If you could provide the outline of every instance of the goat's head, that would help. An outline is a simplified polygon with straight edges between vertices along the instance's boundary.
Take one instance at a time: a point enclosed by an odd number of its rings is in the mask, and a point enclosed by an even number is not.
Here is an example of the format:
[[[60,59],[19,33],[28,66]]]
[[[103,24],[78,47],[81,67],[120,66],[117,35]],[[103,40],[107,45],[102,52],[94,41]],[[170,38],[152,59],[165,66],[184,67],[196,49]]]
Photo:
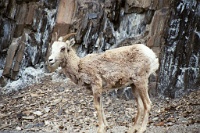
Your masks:
[[[48,59],[48,62],[51,67],[57,68],[64,59],[66,59],[69,54],[69,53],[72,49],[72,44],[73,46],[75,42],[74,39],[68,40],[66,39],[70,38],[68,37],[75,34],[73,33],[67,35],[63,37],[60,37],[57,42],[56,40],[52,45],[51,50],[51,54]]]

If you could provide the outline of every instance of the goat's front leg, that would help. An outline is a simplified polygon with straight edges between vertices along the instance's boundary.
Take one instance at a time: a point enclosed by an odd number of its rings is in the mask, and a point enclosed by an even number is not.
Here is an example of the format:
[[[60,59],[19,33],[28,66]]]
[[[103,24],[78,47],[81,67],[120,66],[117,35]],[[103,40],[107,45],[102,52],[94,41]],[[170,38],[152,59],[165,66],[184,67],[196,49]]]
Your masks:
[[[152,104],[149,97],[147,84],[145,85],[143,85],[145,86],[139,89],[142,101],[143,101],[144,107],[144,113],[143,118],[144,116],[142,123],[141,130],[140,128],[141,132],[144,132],[146,129],[148,123],[150,108],[151,110],[151,104]]]
[[[108,128],[108,124],[105,116],[103,107],[102,96],[100,96],[100,105],[102,112],[102,114],[103,122],[106,128]]]
[[[98,133],[104,133],[106,132],[107,124],[104,114],[103,106],[102,101],[102,97],[101,99],[102,95],[100,91],[99,93],[99,90],[95,90],[95,88],[93,88],[94,103],[95,109],[97,110],[98,122],[99,126],[98,129]]]

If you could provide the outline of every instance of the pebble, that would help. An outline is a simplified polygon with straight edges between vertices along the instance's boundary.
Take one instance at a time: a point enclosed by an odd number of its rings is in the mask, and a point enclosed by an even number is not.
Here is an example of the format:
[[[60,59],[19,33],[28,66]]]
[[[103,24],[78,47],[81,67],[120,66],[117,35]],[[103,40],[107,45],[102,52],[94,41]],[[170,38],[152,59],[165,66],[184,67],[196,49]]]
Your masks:
[[[160,120],[159,119],[159,117],[155,117],[151,120],[154,121]]]
[[[18,131],[22,130],[22,128],[18,126],[17,125],[16,130],[20,130]]]
[[[173,126],[175,124],[172,122],[168,122],[167,125],[169,126]]]
[[[82,133],[88,129],[88,133],[93,133],[98,125],[98,119],[96,114],[96,110],[94,109],[93,98],[92,96],[85,95],[82,91],[75,88],[71,89],[68,88],[62,92],[53,94],[56,89],[48,90],[42,97],[29,97],[32,99],[27,99],[28,102],[24,102],[22,99],[18,99],[18,101],[8,100],[10,106],[2,107],[10,111],[9,117],[5,116],[2,120],[5,121],[4,118],[6,118],[10,121],[11,115],[13,119],[12,123],[16,124],[20,120],[22,119],[23,123],[22,127],[15,125],[11,127],[15,130],[31,131],[36,129],[36,131],[52,132],[56,132],[59,130],[66,131],[72,133],[78,132]],[[166,101],[160,101],[156,100],[153,107],[150,114],[149,124],[149,128],[153,128],[155,127],[161,129],[171,128],[175,126],[186,126],[191,124],[195,125],[199,122],[197,113],[199,112],[198,108],[199,102],[191,102],[194,104],[187,104],[183,101],[175,102],[178,108],[171,106],[173,99],[168,100],[171,101],[166,104]],[[118,131],[115,133],[121,133],[126,130],[129,126],[133,124],[132,121],[136,115],[137,109],[133,103],[133,101],[127,101],[119,100],[108,95],[104,95],[103,102],[105,106],[104,107],[105,115],[108,122],[109,128],[108,133]],[[120,127],[120,125],[124,127],[124,130],[121,132],[116,127]],[[21,105],[19,106],[11,106],[12,104]],[[27,93],[28,97],[31,94]],[[57,94],[62,94],[62,96]],[[0,109],[0,113],[2,112]],[[33,91],[34,89],[30,90]],[[56,88],[56,86],[53,87]]]
[[[46,107],[45,109],[44,107],[44,110],[47,114],[50,110],[50,107]]]
[[[36,111],[32,113],[36,115],[38,116],[41,116],[43,113],[40,111]]]
[[[31,120],[36,118],[33,116],[25,116],[21,117],[24,119]]]

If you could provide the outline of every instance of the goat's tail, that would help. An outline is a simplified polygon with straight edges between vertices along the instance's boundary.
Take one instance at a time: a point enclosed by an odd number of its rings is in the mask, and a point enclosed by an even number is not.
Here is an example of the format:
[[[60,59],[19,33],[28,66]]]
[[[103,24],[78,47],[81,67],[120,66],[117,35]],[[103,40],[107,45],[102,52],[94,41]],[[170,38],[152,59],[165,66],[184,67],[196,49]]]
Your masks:
[[[159,67],[159,62],[157,56],[156,59],[155,57],[151,63],[150,68],[151,66],[150,72],[151,70],[151,74],[156,75],[155,71],[156,73],[156,69],[157,71]]]

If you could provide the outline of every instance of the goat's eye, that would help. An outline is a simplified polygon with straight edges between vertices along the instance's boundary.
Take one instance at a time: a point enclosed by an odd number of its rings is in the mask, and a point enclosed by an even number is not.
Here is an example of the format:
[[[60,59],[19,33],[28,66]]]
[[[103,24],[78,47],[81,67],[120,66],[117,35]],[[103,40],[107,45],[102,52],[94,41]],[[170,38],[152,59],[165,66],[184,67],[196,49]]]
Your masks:
[[[65,51],[65,47],[62,47],[60,51],[63,52]]]

